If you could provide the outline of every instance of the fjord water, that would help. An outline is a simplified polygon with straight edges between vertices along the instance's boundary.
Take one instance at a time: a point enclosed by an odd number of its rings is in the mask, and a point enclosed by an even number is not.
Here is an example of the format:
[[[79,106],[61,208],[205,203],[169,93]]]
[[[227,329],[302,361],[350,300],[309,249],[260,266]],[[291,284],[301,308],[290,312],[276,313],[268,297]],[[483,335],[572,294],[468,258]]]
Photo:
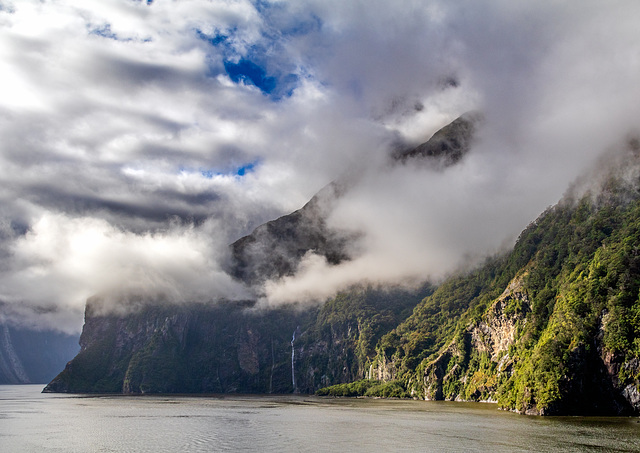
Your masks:
[[[587,452],[591,451],[640,452],[640,425],[639,418],[529,417],[501,411],[491,404],[360,399],[328,399],[306,396],[103,396],[40,394],[42,386],[0,386],[0,452],[174,452],[247,451],[280,452],[351,451],[355,452],[398,451],[468,452],[472,451],[519,452]]]

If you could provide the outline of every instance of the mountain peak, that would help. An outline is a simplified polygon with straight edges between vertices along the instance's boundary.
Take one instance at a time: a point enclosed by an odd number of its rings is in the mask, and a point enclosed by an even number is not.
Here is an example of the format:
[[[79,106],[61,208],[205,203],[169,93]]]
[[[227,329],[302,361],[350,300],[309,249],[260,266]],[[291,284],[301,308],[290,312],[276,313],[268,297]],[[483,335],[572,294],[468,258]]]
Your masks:
[[[435,164],[436,169],[443,169],[453,165],[460,161],[469,151],[479,122],[482,121],[482,114],[474,111],[465,113],[449,124],[437,131],[427,142],[423,143],[412,149],[398,152],[393,155],[394,159],[404,163],[414,159],[427,159]]]

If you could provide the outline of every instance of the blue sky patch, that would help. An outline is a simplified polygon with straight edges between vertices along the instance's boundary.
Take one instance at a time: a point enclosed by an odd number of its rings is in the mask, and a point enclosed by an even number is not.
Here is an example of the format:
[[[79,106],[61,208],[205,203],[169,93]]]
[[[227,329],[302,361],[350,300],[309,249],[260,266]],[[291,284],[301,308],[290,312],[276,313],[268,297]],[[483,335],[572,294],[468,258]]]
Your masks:
[[[218,46],[225,43],[229,37],[226,35],[221,34],[209,35],[205,33],[198,29],[195,30],[195,31],[198,38],[214,46]]]
[[[293,73],[269,75],[263,67],[253,61],[246,59],[242,59],[236,63],[229,61],[224,61],[224,68],[231,80],[236,83],[242,83],[254,85],[264,94],[269,96],[273,101],[278,101],[285,97],[291,97],[299,81],[299,76]]]
[[[250,163],[244,164],[240,166],[231,168],[225,171],[221,171],[213,169],[201,169],[199,170],[202,176],[208,179],[211,179],[216,176],[235,176],[242,177],[248,174],[253,172],[255,168],[258,164],[258,160]]]
[[[222,59],[224,71],[234,83],[239,84],[253,85],[275,102],[285,97],[290,97],[299,83],[299,76],[291,71],[296,69],[295,65],[290,62],[284,62],[277,59],[269,61],[270,65],[266,64],[265,55],[277,49],[279,45],[278,40],[282,38],[283,33],[271,34],[263,34],[263,42],[251,46],[240,54],[234,45],[234,35],[238,32],[235,28],[224,30],[215,30],[209,33],[197,28],[193,30],[198,38],[218,50],[210,55],[209,76],[214,77],[220,74],[219,59]]]
[[[118,36],[114,33],[112,32],[110,24],[106,24],[100,27],[91,28],[88,33],[95,35],[110,39],[117,40],[119,40]]]
[[[277,81],[275,77],[268,76],[265,69],[253,62],[242,58],[237,64],[229,61],[224,61],[224,66],[227,73],[233,82],[238,83],[244,82],[252,84],[259,88],[263,93],[268,94],[272,93],[276,87]]]
[[[239,176],[244,176],[248,173],[253,172],[255,165],[255,163],[250,163],[240,167],[236,170],[236,175]]]

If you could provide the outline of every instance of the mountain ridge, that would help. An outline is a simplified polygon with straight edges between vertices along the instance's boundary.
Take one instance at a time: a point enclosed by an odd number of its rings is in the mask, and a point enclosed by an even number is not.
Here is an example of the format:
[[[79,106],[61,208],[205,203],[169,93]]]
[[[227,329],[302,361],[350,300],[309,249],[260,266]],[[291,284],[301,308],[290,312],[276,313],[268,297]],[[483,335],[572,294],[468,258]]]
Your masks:
[[[274,311],[256,308],[252,302],[225,306],[154,306],[151,302],[142,311],[123,316],[92,313],[88,304],[81,352],[44,391],[141,393],[154,392],[316,392],[332,395],[360,395],[496,402],[500,407],[527,414],[549,415],[572,414],[640,414],[640,245],[640,173],[627,170],[640,167],[638,153],[631,145],[619,163],[626,171],[626,177],[617,177],[621,167],[593,182],[591,190],[572,191],[523,230],[510,252],[491,257],[478,267],[450,277],[436,287],[428,285],[413,291],[356,286],[331,298],[321,306],[292,306]],[[290,241],[282,250],[288,253],[292,245],[305,245],[293,251],[296,259],[309,250],[317,250],[327,231],[296,243],[303,214],[320,208],[330,210],[318,197],[291,217],[261,229],[269,234],[252,233],[253,244],[277,245],[279,240]],[[277,278],[295,271],[296,260],[270,270]],[[247,281],[260,284],[262,275],[258,266]],[[247,245],[240,245],[238,257],[248,261]],[[326,193],[332,198],[339,187],[330,185]],[[93,370],[94,378],[88,380],[86,370]],[[185,373],[198,381],[187,383]],[[98,335],[102,329],[110,335]]]

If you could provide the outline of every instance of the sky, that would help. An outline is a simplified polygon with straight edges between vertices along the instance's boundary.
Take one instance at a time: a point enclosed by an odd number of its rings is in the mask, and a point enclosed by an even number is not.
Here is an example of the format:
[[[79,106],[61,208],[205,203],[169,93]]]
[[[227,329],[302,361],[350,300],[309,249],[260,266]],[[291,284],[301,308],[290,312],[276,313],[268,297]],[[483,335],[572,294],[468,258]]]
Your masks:
[[[325,185],[347,174],[357,174],[357,184],[340,200],[329,221],[332,226],[361,233],[352,261],[333,267],[310,252],[294,276],[269,282],[258,291],[267,304],[322,300],[359,282],[391,284],[440,279],[512,245],[522,229],[564,194],[570,183],[608,151],[639,132],[640,104],[640,3],[634,0],[595,1],[351,0],[150,0],[0,0],[0,318],[26,325],[79,333],[86,299],[97,294],[121,302],[134,294],[186,302],[255,297],[257,291],[233,280],[223,271],[229,244],[262,223],[298,209]],[[457,116],[474,109],[485,116],[472,150],[459,165],[439,172],[420,167],[387,165],[394,147],[421,143]]]

